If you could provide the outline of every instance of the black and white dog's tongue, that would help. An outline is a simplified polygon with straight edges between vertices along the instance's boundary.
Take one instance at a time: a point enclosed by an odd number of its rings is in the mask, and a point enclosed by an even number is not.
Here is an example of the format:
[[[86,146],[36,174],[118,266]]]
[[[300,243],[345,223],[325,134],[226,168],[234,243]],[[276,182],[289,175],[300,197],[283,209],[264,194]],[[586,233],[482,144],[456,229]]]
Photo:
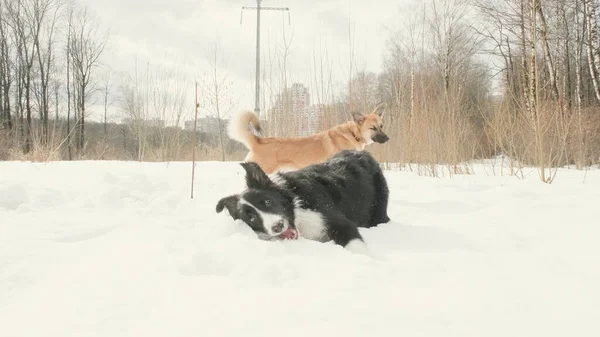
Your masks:
[[[279,235],[280,238],[285,239],[293,240],[298,239],[298,233],[296,229],[291,227],[289,227],[286,231]]]

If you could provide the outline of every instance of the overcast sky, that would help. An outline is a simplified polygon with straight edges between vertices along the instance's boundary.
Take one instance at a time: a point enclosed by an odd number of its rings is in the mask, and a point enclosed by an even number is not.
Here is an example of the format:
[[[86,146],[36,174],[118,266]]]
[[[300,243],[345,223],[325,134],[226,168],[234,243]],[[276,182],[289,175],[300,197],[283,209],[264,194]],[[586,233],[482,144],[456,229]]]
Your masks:
[[[209,46],[216,43],[225,60],[225,68],[234,84],[233,90],[239,99],[236,109],[254,109],[254,86],[256,15],[255,11],[244,11],[242,24],[240,26],[241,6],[256,6],[256,0],[77,0],[88,7],[95,13],[105,29],[110,29],[109,43],[102,61],[116,71],[133,72],[136,55],[143,68],[146,61],[156,65],[164,64],[184,69],[190,78],[190,104],[193,108],[193,78],[201,76],[207,69],[208,63],[207,59]],[[349,47],[348,41],[349,27],[354,35],[355,55],[359,67],[372,71],[379,71],[385,51],[384,44],[389,35],[389,28],[397,29],[410,13],[414,2],[409,0],[374,0],[368,1],[346,0],[262,0],[262,6],[278,6],[289,7],[291,22],[288,26],[288,13],[265,11],[261,14],[261,46],[263,50],[276,48],[283,40],[283,34],[292,39],[289,63],[292,80],[309,84],[308,74],[312,52],[320,46],[328,51],[335,64],[335,74],[338,81],[347,75]]]

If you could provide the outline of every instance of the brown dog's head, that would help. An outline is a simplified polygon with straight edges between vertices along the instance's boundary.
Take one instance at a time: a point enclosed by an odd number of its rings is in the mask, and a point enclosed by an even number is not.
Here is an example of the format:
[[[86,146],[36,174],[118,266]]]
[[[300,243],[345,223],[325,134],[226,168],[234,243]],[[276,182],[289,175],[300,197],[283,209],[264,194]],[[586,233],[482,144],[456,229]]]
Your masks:
[[[368,145],[374,142],[380,143],[382,144],[387,142],[389,138],[383,131],[383,127],[382,118],[384,114],[385,107],[384,103],[380,103],[374,110],[374,111],[366,115],[359,112],[352,112],[352,116],[355,123],[357,124],[366,143]]]

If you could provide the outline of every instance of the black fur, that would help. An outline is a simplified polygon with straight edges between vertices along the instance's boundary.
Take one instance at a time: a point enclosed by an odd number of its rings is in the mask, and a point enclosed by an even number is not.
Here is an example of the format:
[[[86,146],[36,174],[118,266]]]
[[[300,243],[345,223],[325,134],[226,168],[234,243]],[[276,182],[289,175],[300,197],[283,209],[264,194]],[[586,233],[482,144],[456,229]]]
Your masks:
[[[255,163],[241,163],[246,171],[247,190],[240,194],[223,198],[218,202],[216,210],[220,212],[226,207],[233,219],[241,219],[260,235],[266,232],[266,228],[257,228],[256,218],[252,223],[249,219],[251,210],[244,209],[245,203],[249,203],[259,210],[285,217],[292,227],[300,226],[300,235],[302,235],[302,223],[296,224],[294,216],[296,211],[307,210],[318,213],[323,221],[323,237],[308,237],[306,238],[322,241],[332,240],[338,244],[344,246],[353,239],[362,239],[357,227],[371,227],[390,221],[387,212],[389,190],[385,177],[377,161],[368,152],[346,150],[337,154],[324,163],[312,165],[296,171],[277,173],[272,181]],[[265,200],[269,200],[269,205],[265,207]],[[240,204],[240,198],[245,202]]]

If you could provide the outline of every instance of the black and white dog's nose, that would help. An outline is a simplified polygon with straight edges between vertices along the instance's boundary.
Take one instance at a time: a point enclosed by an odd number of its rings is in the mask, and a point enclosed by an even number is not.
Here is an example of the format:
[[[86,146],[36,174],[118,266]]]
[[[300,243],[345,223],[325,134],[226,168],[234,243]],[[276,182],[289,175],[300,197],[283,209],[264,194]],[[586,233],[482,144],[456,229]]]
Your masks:
[[[276,224],[272,226],[272,229],[273,233],[279,233],[283,230],[284,224],[283,220],[281,220],[276,223]]]

